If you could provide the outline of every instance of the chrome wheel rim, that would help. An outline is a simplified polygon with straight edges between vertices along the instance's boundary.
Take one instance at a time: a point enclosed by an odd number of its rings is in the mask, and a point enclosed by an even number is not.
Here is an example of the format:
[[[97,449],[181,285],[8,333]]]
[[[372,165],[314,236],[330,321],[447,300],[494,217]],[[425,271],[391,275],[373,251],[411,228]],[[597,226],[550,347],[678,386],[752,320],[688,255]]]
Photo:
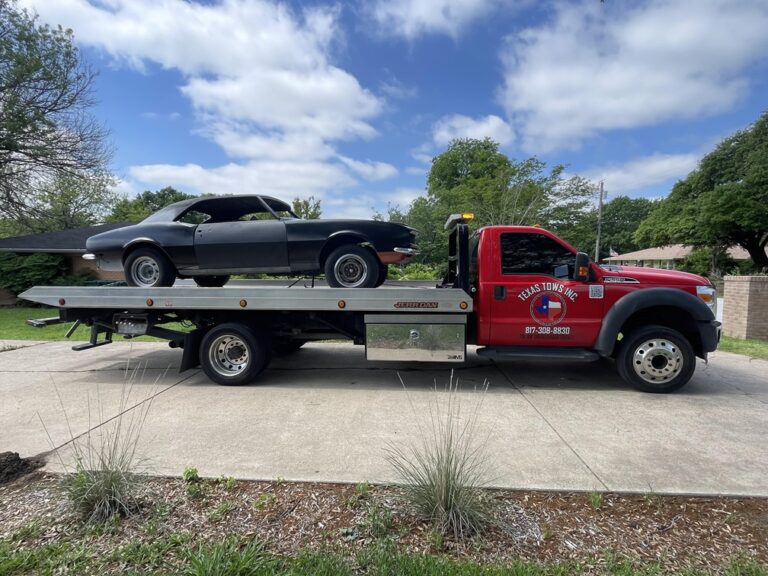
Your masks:
[[[135,284],[146,287],[152,287],[156,285],[160,276],[160,267],[156,260],[148,256],[142,256],[133,261],[131,268],[131,277]]]
[[[657,338],[645,341],[636,348],[633,355],[633,367],[637,375],[646,382],[652,384],[662,384],[670,381],[680,374],[684,364],[683,357],[677,345],[669,340]]]
[[[334,266],[334,275],[336,279],[342,286],[350,288],[358,287],[365,281],[368,276],[368,266],[364,259],[360,256],[355,254],[349,254],[343,256],[337,260]]]
[[[209,348],[208,356],[210,365],[216,373],[224,377],[233,377],[244,372],[249,365],[250,357],[246,343],[239,337],[232,335],[222,335],[215,339]]]

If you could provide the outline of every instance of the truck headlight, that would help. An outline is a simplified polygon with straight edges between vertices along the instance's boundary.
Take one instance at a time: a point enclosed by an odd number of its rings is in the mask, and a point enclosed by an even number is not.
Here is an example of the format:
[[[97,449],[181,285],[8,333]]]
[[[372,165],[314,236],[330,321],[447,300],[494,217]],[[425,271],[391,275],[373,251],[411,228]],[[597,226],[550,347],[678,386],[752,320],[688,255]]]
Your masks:
[[[696,286],[697,295],[703,302],[707,304],[715,316],[717,312],[717,296],[716,289],[711,285],[709,286]]]

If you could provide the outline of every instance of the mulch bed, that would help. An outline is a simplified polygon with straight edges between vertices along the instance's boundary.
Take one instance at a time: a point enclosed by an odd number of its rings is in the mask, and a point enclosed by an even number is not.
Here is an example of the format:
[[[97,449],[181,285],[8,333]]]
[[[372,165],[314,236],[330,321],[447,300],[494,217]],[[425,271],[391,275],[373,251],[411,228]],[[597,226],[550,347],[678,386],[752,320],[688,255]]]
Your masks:
[[[520,559],[598,563],[605,561],[606,552],[642,561],[659,561],[670,571],[692,567],[715,569],[733,558],[750,558],[768,564],[768,503],[767,499],[605,494],[599,499],[594,495],[579,493],[489,490],[497,522],[483,533],[465,541],[437,538],[430,525],[416,517],[401,499],[397,487],[373,486],[366,490],[343,484],[237,481],[229,490],[223,481],[203,480],[202,496],[189,496],[183,479],[151,477],[144,484],[140,508],[116,527],[90,542],[107,552],[129,542],[152,542],[162,535],[185,534],[194,542],[217,541],[230,534],[261,538],[276,552],[290,555],[302,549],[327,545],[351,554],[375,540],[369,531],[371,509],[389,510],[393,520],[390,534],[404,551],[439,554],[485,562]],[[0,539],[5,539],[34,522],[43,528],[25,537],[24,546],[83,538],[84,530],[81,522],[69,511],[58,489],[59,476],[39,471],[17,481],[0,486]]]

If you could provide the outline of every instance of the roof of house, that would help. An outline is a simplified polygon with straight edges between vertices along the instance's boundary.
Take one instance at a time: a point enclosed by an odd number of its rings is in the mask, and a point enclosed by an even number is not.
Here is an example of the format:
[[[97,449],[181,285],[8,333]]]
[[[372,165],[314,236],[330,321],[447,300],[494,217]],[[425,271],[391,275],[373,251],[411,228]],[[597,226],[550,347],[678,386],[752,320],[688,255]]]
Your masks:
[[[662,247],[649,248],[620,255],[603,259],[610,262],[637,261],[652,261],[681,260],[685,258],[693,251],[693,247],[680,244],[676,244]],[[750,258],[748,252],[739,246],[733,246],[728,249],[728,255],[735,260],[747,260]]]
[[[89,237],[106,231],[131,225],[131,222],[103,224],[61,231],[12,237],[0,239],[0,252],[27,253],[84,253],[86,241]]]

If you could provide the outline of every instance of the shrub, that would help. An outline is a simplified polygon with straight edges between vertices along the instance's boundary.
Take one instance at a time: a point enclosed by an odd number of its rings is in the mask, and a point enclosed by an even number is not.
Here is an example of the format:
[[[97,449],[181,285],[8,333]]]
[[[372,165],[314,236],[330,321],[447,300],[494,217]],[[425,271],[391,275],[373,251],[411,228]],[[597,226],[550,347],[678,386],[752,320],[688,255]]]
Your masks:
[[[388,279],[393,280],[438,280],[440,276],[439,272],[436,267],[429,265],[416,262],[412,262],[401,268],[397,266],[389,266]]]
[[[0,287],[8,290],[16,295],[35,285],[51,284],[54,280],[66,274],[68,270],[68,266],[65,256],[39,253],[22,255],[3,252],[0,256]]]
[[[152,391],[144,400],[137,403],[131,392],[140,370],[136,369],[126,373],[117,409],[119,416],[80,436],[74,434],[65,410],[64,415],[68,428],[69,441],[65,445],[71,450],[74,466],[66,462],[48,434],[49,441],[57,454],[62,468],[68,471],[64,476],[61,484],[64,494],[71,505],[86,522],[106,522],[117,514],[126,515],[138,507],[137,500],[141,479],[136,471],[143,465],[137,449],[141,433],[152,403]],[[104,407],[99,399],[97,403],[98,421],[103,423],[107,420]],[[90,399],[88,399],[89,421],[92,421]]]
[[[490,518],[481,488],[487,483],[488,461],[485,441],[478,438],[478,416],[487,387],[487,381],[483,385],[474,407],[468,414],[462,409],[458,381],[454,382],[453,373],[444,392],[435,390],[427,424],[418,423],[420,442],[404,447],[390,446],[388,460],[403,481],[404,497],[422,517],[432,522],[441,533],[451,534],[457,539],[473,534],[485,526]]]

